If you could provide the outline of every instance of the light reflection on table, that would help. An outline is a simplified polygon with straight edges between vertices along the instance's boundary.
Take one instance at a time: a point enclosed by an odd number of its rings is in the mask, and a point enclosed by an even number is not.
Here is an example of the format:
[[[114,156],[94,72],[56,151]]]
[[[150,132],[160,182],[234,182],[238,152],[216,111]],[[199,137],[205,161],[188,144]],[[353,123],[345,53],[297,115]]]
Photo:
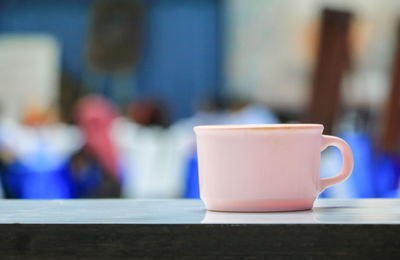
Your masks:
[[[200,224],[204,223],[237,224],[243,223],[252,224],[366,224],[400,224],[400,199],[320,199],[316,201],[312,210],[292,212],[246,213],[211,212],[206,210],[203,203],[199,200],[188,200],[182,199],[164,200],[114,199],[90,199],[86,200],[0,200],[0,224],[18,223],[23,224],[132,224]]]
[[[219,224],[225,223],[238,224],[325,224],[358,224],[367,223],[376,224],[380,223],[391,224],[400,224],[400,200],[394,199],[377,199],[347,200],[321,199],[316,201],[312,210],[291,212],[252,213],[234,213],[222,212],[206,211],[202,223]]]

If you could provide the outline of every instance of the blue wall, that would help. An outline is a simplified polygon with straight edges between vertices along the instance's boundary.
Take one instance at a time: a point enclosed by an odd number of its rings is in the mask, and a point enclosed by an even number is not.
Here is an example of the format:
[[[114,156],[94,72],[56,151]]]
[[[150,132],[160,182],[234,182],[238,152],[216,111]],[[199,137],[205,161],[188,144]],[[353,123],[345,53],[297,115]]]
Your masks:
[[[220,17],[221,1],[215,0],[150,0],[145,2],[148,7],[145,28],[143,55],[136,70],[120,79],[125,82],[126,87],[125,95],[136,98],[158,98],[167,105],[173,119],[189,116],[193,112],[196,105],[204,99],[216,95],[221,85],[221,46]],[[90,8],[93,2],[88,0],[64,0],[60,1],[40,0],[2,0],[0,4],[0,33],[47,33],[52,35],[60,42],[62,49],[62,66],[64,70],[80,80],[84,79],[89,70],[86,65],[84,57],[85,44],[90,20]],[[105,75],[94,75],[100,80],[91,82],[100,82],[105,81]]]

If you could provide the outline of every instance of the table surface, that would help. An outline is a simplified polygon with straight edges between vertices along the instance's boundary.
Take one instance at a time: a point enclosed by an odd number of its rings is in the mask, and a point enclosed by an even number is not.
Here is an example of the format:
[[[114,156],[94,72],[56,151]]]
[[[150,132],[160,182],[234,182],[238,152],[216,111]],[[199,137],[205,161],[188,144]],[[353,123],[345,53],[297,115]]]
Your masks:
[[[349,200],[321,199],[316,201],[313,209],[308,211],[269,213],[239,213],[207,212],[201,200],[174,200],[92,199],[90,200],[0,200],[0,259],[71,259],[71,254],[77,259],[161,259],[220,259],[263,259],[267,258],[280,259],[292,258],[307,259],[381,259],[400,259],[400,199],[359,199]]]
[[[239,213],[213,212],[205,210],[204,204],[199,200],[186,200],[182,199],[170,200],[109,199],[84,199],[80,200],[0,200],[0,224],[9,224],[13,223],[26,224],[135,224],[199,224],[203,223],[220,224],[301,224],[400,224],[400,199],[320,199],[316,201],[313,210],[292,212],[266,213]]]

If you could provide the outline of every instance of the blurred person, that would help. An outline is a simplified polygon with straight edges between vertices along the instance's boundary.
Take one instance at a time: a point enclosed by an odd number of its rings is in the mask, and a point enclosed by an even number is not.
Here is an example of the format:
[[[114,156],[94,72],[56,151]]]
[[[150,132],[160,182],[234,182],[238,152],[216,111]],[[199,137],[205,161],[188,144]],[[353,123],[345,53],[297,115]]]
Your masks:
[[[152,100],[144,100],[133,103],[129,108],[127,118],[121,117],[117,119],[113,127],[113,136],[122,158],[125,171],[123,193],[125,197],[144,198],[174,198],[181,197],[183,192],[185,167],[189,154],[192,133],[184,131],[169,125],[167,109],[159,102]]]
[[[69,172],[73,197],[78,198],[96,198],[117,197],[121,197],[121,183],[122,177],[118,168],[118,159],[115,147],[111,138],[110,131],[114,120],[117,116],[117,112],[113,105],[104,98],[94,95],[83,98],[79,101],[76,108],[76,122],[83,136],[84,142],[83,147],[73,154],[65,170]]]
[[[44,109],[39,106],[35,104],[32,104],[27,106],[24,113],[22,120],[22,124],[26,126],[38,127],[53,124],[59,122],[58,117],[58,110],[54,107],[49,107],[48,109]]]
[[[128,107],[127,116],[132,120],[138,124],[144,126],[155,126],[168,127],[169,123],[165,106],[163,106],[161,102],[148,100],[139,101],[135,102]]]
[[[0,172],[1,186],[2,194],[4,198],[21,198],[21,185],[20,181],[16,178],[12,178],[12,177],[18,169],[20,165],[16,161],[14,156],[8,149],[4,149],[4,147],[0,147]]]
[[[0,171],[3,194],[5,198],[14,199],[54,199],[69,198],[71,197],[70,188],[66,180],[68,177],[61,171],[57,168],[41,170],[38,170],[27,165],[6,149],[0,149]]]
[[[47,110],[41,109],[37,106],[29,105],[26,110],[23,117],[22,124],[10,118],[2,120],[0,126],[0,140],[2,181],[4,193],[7,198],[69,198],[70,194],[68,185],[60,169],[72,152],[79,147],[79,135],[74,128],[63,124],[57,121],[57,111],[52,108]]]
[[[221,99],[220,102],[209,102],[205,108],[199,111],[191,118],[183,119],[169,125],[167,118],[167,109],[158,102],[149,100],[137,102],[131,105],[128,110],[128,118],[119,117],[113,126],[113,137],[122,156],[125,174],[123,188],[124,197],[147,198],[166,198],[189,197],[198,197],[198,187],[197,162],[193,126],[201,124],[230,124],[273,123],[279,122],[272,112],[260,105],[244,103],[231,103]]]
[[[109,134],[111,124],[116,115],[115,108],[104,99],[97,96],[93,96],[82,99],[76,106],[76,120],[79,130],[72,126],[57,121],[56,111],[43,113],[35,107],[28,110],[24,117],[23,124],[11,123],[0,128],[0,137],[3,154],[1,162],[2,181],[6,197],[13,198],[75,198],[120,197],[120,178],[117,168],[117,159]]]

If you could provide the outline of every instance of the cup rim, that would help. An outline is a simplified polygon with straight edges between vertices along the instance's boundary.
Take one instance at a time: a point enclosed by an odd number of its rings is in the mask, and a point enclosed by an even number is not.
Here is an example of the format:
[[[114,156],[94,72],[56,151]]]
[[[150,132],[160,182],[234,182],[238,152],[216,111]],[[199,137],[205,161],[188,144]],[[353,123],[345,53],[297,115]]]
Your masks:
[[[317,129],[322,129],[324,128],[322,124],[309,124],[305,123],[307,124],[253,124],[221,125],[201,125],[193,127],[194,131],[203,130],[294,130]]]

